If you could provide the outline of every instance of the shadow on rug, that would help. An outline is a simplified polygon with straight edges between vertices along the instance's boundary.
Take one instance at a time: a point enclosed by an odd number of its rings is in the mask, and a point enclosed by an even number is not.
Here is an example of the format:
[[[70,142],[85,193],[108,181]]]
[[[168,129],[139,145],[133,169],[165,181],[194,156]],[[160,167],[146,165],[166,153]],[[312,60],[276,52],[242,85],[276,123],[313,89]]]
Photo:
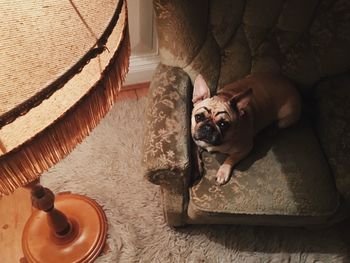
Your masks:
[[[289,228],[203,225],[189,226],[175,230],[165,225],[163,218],[158,187],[144,180],[142,175],[141,160],[141,150],[146,102],[146,97],[139,100],[129,100],[117,102],[109,114],[84,142],[80,145],[64,160],[43,175],[41,182],[56,192],[69,191],[76,193],[85,194],[99,202],[103,206],[108,218],[109,225],[107,245],[108,250],[95,261],[98,262],[278,262],[350,262],[346,244],[340,236],[339,230],[335,227],[330,229],[314,232],[299,228]]]

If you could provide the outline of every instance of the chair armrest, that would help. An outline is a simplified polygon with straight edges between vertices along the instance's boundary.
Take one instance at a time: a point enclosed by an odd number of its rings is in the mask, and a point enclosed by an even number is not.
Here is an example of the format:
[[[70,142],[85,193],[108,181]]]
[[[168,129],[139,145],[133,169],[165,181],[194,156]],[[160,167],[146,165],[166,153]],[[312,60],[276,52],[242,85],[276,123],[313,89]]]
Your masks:
[[[349,134],[350,126],[350,106],[349,102],[350,96],[350,91],[349,87],[350,83],[350,73],[323,80],[316,88],[317,113],[316,117],[317,125],[317,129],[320,141],[335,178],[335,182],[338,190],[348,205],[350,205],[350,132]]]
[[[161,193],[164,216],[168,225],[173,226],[180,226],[185,224],[186,209],[188,198],[188,187],[191,173],[190,160],[190,97],[192,86],[189,76],[181,69],[160,64],[157,68],[151,83],[148,95],[148,103],[146,121],[146,127],[144,140],[143,159],[144,175],[146,179],[155,184],[161,185]]]
[[[189,151],[190,137],[189,125],[190,119],[190,103],[189,95],[192,85],[188,76],[185,72],[178,68],[171,67],[160,64],[157,68],[151,83],[148,95],[148,104],[146,116],[146,128],[144,140],[143,157],[143,164],[145,171],[145,176],[150,182],[161,185],[168,184],[173,184],[175,180],[187,181],[190,170],[190,155]]]

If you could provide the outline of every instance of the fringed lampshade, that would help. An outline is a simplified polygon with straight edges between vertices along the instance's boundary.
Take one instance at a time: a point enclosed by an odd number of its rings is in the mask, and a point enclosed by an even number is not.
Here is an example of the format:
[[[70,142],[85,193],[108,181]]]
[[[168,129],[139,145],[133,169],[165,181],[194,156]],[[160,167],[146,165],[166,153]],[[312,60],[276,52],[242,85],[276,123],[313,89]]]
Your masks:
[[[0,67],[0,194],[7,194],[39,177],[41,173],[66,156],[98,123],[111,107],[117,96],[127,71],[130,52],[128,34],[126,6],[124,0],[96,0],[92,1],[74,0],[55,1],[47,0],[6,1],[0,0],[1,15],[0,30],[1,34],[0,43],[1,56]]]
[[[61,1],[43,0],[18,0],[12,1],[0,0],[1,15],[0,20],[0,147],[0,195],[9,194],[17,188],[35,181],[46,170],[70,153],[77,144],[81,142],[106,114],[116,99],[128,69],[128,64],[130,55],[126,0],[65,0]],[[55,220],[60,217],[52,204],[48,207],[37,200],[54,198],[50,195],[43,197],[47,191],[41,187],[33,190],[36,207],[44,210]],[[29,238],[23,244],[28,262],[40,262],[30,246],[33,233],[31,226],[25,226]],[[79,218],[70,223],[68,214],[65,228],[72,232]],[[75,259],[70,262],[89,262],[99,251],[94,254],[84,255],[85,259]],[[81,197],[77,197],[71,203],[67,199],[68,207]],[[55,233],[60,239],[66,233]],[[72,235],[65,241],[73,243]],[[65,259],[50,262],[65,262]],[[106,236],[94,238],[102,239]],[[36,218],[42,215],[36,214]]]

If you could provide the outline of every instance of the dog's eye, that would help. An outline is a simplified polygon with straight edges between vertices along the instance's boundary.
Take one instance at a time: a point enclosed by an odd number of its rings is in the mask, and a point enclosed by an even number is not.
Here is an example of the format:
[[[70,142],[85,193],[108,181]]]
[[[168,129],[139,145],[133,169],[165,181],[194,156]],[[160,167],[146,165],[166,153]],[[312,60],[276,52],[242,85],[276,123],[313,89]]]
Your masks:
[[[225,129],[229,127],[229,123],[226,121],[220,120],[222,121],[220,121],[216,124],[218,125],[220,129]]]
[[[203,113],[199,113],[201,114],[196,114],[195,117],[195,121],[198,123],[205,120],[205,117]]]

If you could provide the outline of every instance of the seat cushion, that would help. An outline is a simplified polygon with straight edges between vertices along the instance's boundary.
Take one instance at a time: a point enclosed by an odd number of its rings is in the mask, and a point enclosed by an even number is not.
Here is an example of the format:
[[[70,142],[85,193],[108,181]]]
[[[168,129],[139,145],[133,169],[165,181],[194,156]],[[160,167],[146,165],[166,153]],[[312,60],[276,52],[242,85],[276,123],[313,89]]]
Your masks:
[[[301,121],[297,125],[271,134],[271,128],[256,136],[254,148],[250,155],[238,164],[229,182],[222,186],[215,185],[215,175],[225,156],[221,154],[210,154],[205,151],[202,155],[205,173],[203,178],[197,182],[190,190],[190,199],[188,208],[189,222],[204,223],[233,223],[256,224],[271,224],[294,225],[319,223],[334,213],[338,206],[338,197],[333,178],[330,173],[330,169],[312,129],[306,121]]]

